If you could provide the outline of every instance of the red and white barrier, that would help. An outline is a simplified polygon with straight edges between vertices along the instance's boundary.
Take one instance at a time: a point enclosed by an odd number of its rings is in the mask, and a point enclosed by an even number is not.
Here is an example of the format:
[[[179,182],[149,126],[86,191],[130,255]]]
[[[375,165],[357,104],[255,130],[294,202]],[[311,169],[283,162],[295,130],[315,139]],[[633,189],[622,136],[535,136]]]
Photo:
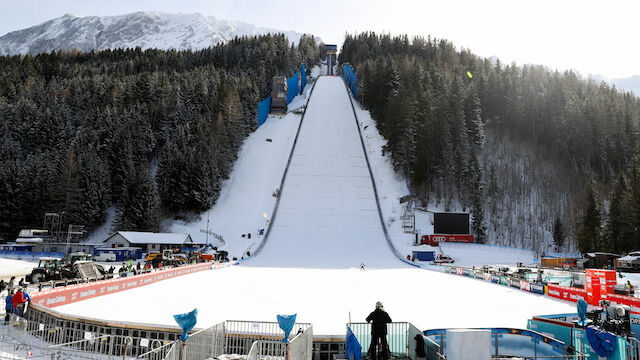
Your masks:
[[[216,268],[225,267],[219,264],[203,263],[161,270],[150,273],[126,277],[68,286],[64,287],[41,291],[31,295],[32,302],[43,306],[51,308],[95,297],[118,292],[150,284],[159,281],[200,271]]]
[[[568,301],[577,302],[581,298],[586,299],[587,295],[586,290],[582,289],[562,286],[554,284],[549,284],[547,294],[551,297],[557,298]]]

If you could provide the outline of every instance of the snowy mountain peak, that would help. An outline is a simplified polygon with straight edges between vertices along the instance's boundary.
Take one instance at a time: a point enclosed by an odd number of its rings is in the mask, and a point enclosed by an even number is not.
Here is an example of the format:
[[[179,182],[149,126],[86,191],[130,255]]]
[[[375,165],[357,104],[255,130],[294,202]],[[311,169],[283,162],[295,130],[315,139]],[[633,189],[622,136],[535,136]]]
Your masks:
[[[184,50],[188,49],[197,50],[227,41],[237,36],[250,36],[271,33],[284,33],[292,43],[297,43],[302,34],[296,32],[257,27],[251,24],[220,19],[198,13],[188,14],[170,14],[158,12],[141,12],[112,16],[82,16],[67,14],[26,29],[11,32],[0,37],[0,56],[16,54],[34,54],[63,49],[78,49],[84,51],[139,47],[143,49],[151,48]]]

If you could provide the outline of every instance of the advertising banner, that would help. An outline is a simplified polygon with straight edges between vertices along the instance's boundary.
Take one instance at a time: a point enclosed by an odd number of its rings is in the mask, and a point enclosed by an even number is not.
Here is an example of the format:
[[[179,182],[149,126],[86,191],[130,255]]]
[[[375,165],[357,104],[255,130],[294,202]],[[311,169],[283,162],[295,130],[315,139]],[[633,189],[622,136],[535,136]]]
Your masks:
[[[530,283],[531,292],[539,294],[545,294],[545,289],[544,285],[537,283]]]
[[[423,235],[421,239],[421,243],[426,244],[433,246],[438,246],[438,243],[443,242],[469,243],[474,243],[473,235],[459,235],[437,234],[432,235]]]
[[[487,281],[491,281],[492,279],[492,275],[489,273],[483,273],[483,279]]]
[[[31,295],[32,301],[36,304],[51,308],[99,296],[118,292],[150,284],[159,281],[174,277],[210,269],[213,267],[209,262],[181,267],[159,270],[149,273],[134,276],[105,280],[82,284],[74,285],[37,292]]]
[[[586,299],[587,295],[585,290],[576,288],[562,286],[554,284],[548,284],[548,296],[574,302],[577,302],[579,298]]]
[[[531,291],[531,284],[528,282],[524,280],[520,280],[520,289],[526,291]]]
[[[500,276],[499,284],[500,282],[500,284],[509,286],[510,284],[510,279],[508,277],[504,276]]]
[[[623,295],[612,294],[608,294],[608,299],[611,304],[626,305],[631,308],[631,312],[636,314],[640,314],[640,298],[636,298]]]
[[[616,278],[616,274],[615,270],[587,269],[585,270],[586,280],[586,290],[587,296],[585,300],[591,305],[597,306],[600,300],[605,300],[608,298],[608,294],[614,294],[614,287],[617,281]]]

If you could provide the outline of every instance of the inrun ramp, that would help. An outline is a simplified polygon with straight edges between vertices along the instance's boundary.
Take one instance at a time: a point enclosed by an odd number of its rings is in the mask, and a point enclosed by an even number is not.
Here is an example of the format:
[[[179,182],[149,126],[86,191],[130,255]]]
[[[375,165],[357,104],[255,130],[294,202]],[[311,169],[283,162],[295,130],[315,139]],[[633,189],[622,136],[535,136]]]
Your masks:
[[[254,258],[246,262],[246,266],[267,266],[309,268],[357,268],[363,262],[367,268],[394,268],[407,266],[395,256],[386,240],[380,219],[372,184],[350,99],[342,79],[338,77],[319,77],[316,83],[305,114],[281,192],[277,213],[263,248]]]

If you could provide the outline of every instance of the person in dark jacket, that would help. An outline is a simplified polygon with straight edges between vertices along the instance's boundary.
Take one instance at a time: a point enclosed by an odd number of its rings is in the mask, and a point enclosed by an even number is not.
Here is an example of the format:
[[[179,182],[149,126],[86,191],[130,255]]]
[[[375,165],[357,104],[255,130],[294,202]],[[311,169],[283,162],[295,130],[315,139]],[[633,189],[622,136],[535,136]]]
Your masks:
[[[376,360],[376,345],[380,342],[382,347],[381,354],[382,360],[387,360],[389,357],[388,345],[386,337],[387,335],[387,324],[392,322],[392,321],[387,312],[383,310],[383,305],[379,300],[376,304],[376,309],[372,312],[369,315],[365,320],[372,323],[371,332],[372,338],[368,353],[371,360]]]
[[[12,300],[13,294],[13,290],[10,289],[5,299],[6,304],[5,305],[5,314],[6,312],[5,319],[5,324],[8,324],[9,321],[13,310]]]
[[[414,338],[416,345],[415,351],[416,353],[416,358],[426,358],[427,356],[425,347],[425,343],[423,335],[419,334],[416,334]]]

